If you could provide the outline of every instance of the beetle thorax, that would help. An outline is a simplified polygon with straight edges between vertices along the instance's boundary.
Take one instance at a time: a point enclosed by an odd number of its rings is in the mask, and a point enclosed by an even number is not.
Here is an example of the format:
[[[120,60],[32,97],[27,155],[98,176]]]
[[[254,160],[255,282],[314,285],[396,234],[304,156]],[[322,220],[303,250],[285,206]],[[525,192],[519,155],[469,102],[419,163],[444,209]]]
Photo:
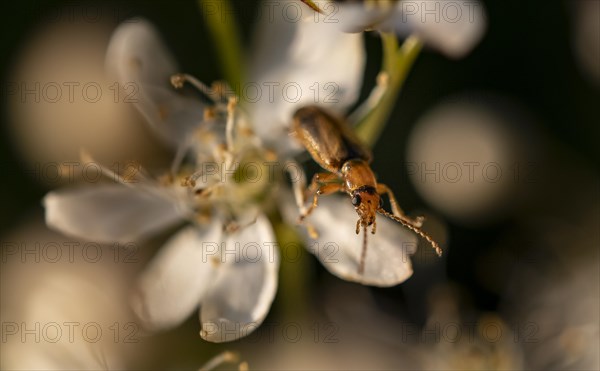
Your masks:
[[[348,191],[353,191],[366,185],[375,189],[377,185],[376,179],[369,165],[364,160],[358,159],[346,161],[341,169],[341,174],[345,182],[345,185]]]
[[[352,203],[360,219],[357,225],[365,226],[372,225],[375,220],[376,211],[380,204],[380,197],[376,190],[377,185],[375,177],[368,164],[362,160],[351,160],[342,165],[341,174],[345,182],[345,186],[352,200]]]

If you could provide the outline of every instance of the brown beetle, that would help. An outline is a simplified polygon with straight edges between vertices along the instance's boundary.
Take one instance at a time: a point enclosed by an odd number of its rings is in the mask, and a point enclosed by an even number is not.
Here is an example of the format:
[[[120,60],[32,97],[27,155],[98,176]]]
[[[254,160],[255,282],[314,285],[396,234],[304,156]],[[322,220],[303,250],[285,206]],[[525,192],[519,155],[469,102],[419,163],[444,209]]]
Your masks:
[[[440,246],[428,235],[420,229],[425,218],[419,217],[413,219],[406,216],[399,206],[391,190],[384,184],[378,183],[370,165],[372,157],[371,153],[360,141],[349,126],[342,120],[336,117],[317,106],[306,106],[296,111],[293,117],[291,133],[307,150],[315,161],[324,169],[329,171],[315,174],[308,189],[309,194],[313,194],[313,201],[308,209],[301,210],[301,221],[310,214],[318,204],[318,196],[341,192],[347,193],[351,197],[351,201],[359,217],[356,226],[356,234],[360,232],[362,226],[365,234],[359,269],[359,273],[363,274],[367,245],[366,231],[368,226],[372,226],[371,233],[376,233],[376,216],[377,212],[404,225],[428,241],[440,256],[442,252]],[[382,196],[388,194],[392,209],[393,215],[382,208]],[[296,195],[306,194],[297,190]],[[304,196],[298,205],[304,204]]]

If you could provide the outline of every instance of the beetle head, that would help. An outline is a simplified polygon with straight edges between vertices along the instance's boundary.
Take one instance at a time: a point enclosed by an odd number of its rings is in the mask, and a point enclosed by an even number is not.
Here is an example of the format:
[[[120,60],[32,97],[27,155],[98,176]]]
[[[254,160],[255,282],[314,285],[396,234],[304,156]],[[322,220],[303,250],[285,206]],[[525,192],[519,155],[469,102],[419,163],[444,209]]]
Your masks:
[[[365,186],[354,190],[351,194],[351,201],[359,217],[359,224],[362,226],[369,226],[374,223],[377,210],[379,208],[382,200],[380,196],[373,187]]]

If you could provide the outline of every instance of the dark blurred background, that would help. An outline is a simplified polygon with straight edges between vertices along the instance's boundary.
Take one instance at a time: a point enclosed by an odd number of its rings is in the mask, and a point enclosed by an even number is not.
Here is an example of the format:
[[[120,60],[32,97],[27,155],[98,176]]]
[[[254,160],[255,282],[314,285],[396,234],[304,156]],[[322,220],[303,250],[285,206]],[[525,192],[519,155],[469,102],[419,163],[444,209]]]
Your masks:
[[[600,162],[600,53],[600,8],[597,0],[568,0],[547,2],[487,1],[488,29],[481,43],[463,59],[451,60],[434,51],[426,50],[419,56],[399,96],[388,125],[374,149],[374,167],[379,179],[394,189],[403,209],[412,214],[425,213],[432,222],[431,233],[443,240],[448,253],[438,261],[426,252],[423,244],[414,261],[414,276],[406,282],[391,289],[369,288],[380,312],[425,326],[431,313],[432,298],[440,287],[451,287],[462,314],[468,318],[477,318],[480,312],[498,312],[507,320],[527,317],[521,286],[528,282],[553,282],[570,269],[569,261],[586,262],[596,267],[592,279],[598,280],[599,214],[600,192],[597,169]],[[62,22],[85,23],[77,12],[91,7],[102,9],[104,15],[98,25],[98,44],[107,43],[111,28],[131,16],[145,16],[157,26],[183,70],[207,82],[222,78],[213,44],[196,3],[192,1],[115,1],[89,2],[25,0],[2,2],[1,66],[3,92],[0,144],[0,167],[2,174],[0,193],[0,234],[4,236],[34,215],[42,215],[41,197],[60,183],[49,184],[35,180],[30,166],[41,159],[27,153],[32,143],[24,144],[6,93],[7,83],[28,75],[19,69],[28,55],[30,41],[50,32],[57,22],[47,20],[58,15],[67,19],[71,8],[74,18]],[[469,110],[474,107],[493,122],[491,139],[483,134],[485,140],[494,140],[494,130],[502,131],[510,144],[502,155],[512,167],[504,173],[512,180],[495,202],[467,214],[461,213],[460,203],[445,205],[437,195],[444,190],[444,178],[434,190],[413,178],[414,169],[407,165],[423,161],[424,144],[413,137],[422,124],[441,138],[431,152],[450,160],[461,142],[449,137],[462,126],[426,124],[438,109]],[[310,266],[309,295],[317,311],[328,312],[323,306],[330,294],[328,287],[340,284],[313,259]],[[362,97],[367,97],[381,63],[379,38],[366,32],[368,59]],[[246,46],[250,38],[257,3],[233,0]],[[161,163],[154,152],[167,153],[166,148],[142,150],[147,161]],[[591,287],[587,295],[599,299],[598,285]],[[353,292],[353,285],[344,284],[339,290]],[[192,318],[186,326],[197,326],[197,318]],[[194,330],[185,334],[192,342]],[[575,305],[579,299],[564,297]],[[541,323],[554,329],[559,325]],[[87,118],[79,116],[82,126]],[[466,131],[465,138],[476,134]],[[36,140],[54,140],[50,136]],[[146,129],[138,122],[140,132]]]

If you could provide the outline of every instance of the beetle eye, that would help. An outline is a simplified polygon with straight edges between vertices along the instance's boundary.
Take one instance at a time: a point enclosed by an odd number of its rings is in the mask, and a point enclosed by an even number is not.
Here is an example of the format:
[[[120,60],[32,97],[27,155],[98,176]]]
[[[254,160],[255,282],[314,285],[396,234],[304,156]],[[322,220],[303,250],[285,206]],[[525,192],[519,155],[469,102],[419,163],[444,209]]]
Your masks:
[[[353,206],[357,206],[359,205],[361,201],[361,197],[358,195],[354,195],[351,200]]]

